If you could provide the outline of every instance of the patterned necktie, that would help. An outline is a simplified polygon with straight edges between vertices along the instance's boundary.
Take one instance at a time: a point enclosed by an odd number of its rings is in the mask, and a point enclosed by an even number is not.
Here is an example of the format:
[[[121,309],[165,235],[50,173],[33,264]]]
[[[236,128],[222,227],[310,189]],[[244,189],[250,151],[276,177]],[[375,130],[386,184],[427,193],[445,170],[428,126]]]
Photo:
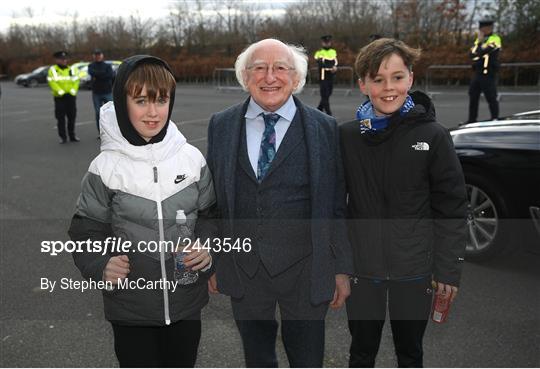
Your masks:
[[[262,138],[258,160],[257,175],[258,182],[262,182],[270,167],[271,163],[275,156],[276,152],[276,134],[274,126],[280,118],[279,114],[272,113],[268,114],[263,114],[263,118],[265,123],[265,129]]]

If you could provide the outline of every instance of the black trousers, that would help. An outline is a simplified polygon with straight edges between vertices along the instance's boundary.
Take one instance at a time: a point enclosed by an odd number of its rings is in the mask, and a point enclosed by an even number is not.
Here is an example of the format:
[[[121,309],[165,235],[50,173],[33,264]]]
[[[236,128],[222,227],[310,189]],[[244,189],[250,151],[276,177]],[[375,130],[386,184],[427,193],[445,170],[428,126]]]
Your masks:
[[[112,324],[114,335],[114,348],[120,367],[195,367],[197,352],[201,334],[201,327],[200,314],[195,317],[173,323],[168,326],[155,327],[125,326]]]
[[[311,258],[307,258],[294,265],[288,270],[274,277],[270,276],[261,262],[256,274],[251,279],[241,269],[240,274],[242,283],[245,287],[245,294],[241,299],[231,298],[232,310],[243,344],[246,367],[278,367],[276,344],[278,325],[276,318],[276,307],[279,306],[281,317],[281,334],[290,367],[322,367],[324,355],[325,333],[325,324],[324,320],[328,307],[328,303],[313,306],[310,302],[310,284]]]
[[[405,281],[376,281],[368,279],[356,278],[351,285],[351,295],[347,301],[347,310],[349,321],[349,328],[352,338],[349,363],[349,367],[374,367],[380,343],[382,332],[386,317],[386,309],[388,304],[392,334],[399,367],[423,367],[423,349],[422,342],[431,308],[432,296],[431,277],[421,278],[421,279]]]
[[[63,139],[67,139],[66,132],[66,116],[67,118],[67,132],[70,138],[74,138],[75,136],[76,103],[76,97],[66,93],[63,97],[54,97],[55,113],[55,117],[57,120],[58,135]]]
[[[497,99],[496,76],[490,75],[475,74],[469,87],[469,113],[468,122],[476,122],[478,115],[479,100],[481,93],[483,93],[488,103],[491,116],[491,119],[498,119],[499,115],[499,105]]]
[[[321,98],[320,102],[318,106],[318,110],[325,112],[329,115],[332,115],[330,108],[329,99],[332,93],[333,89],[333,76],[334,76],[331,72],[327,71],[325,74],[325,80],[319,81],[320,89],[320,94]]]

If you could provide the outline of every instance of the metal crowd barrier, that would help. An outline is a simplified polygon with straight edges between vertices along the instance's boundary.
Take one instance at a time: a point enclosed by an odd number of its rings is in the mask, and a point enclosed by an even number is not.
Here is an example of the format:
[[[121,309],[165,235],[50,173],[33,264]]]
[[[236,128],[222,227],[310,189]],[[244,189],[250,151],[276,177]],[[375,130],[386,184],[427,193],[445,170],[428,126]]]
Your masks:
[[[236,77],[234,68],[215,68],[213,72],[213,84],[214,88],[218,91],[242,91],[242,87],[238,83]]]
[[[432,87],[432,73],[445,70],[471,70],[471,78],[472,76],[472,72],[471,65],[431,65],[426,69],[425,90],[428,95],[433,98],[436,95],[442,94],[444,92],[433,90]],[[525,68],[538,67],[540,70],[540,62],[518,62],[516,63],[501,63],[500,65],[499,76],[502,68],[512,68],[513,72],[513,88],[524,87],[518,85],[520,68]],[[504,96],[535,96],[540,95],[540,88],[533,92],[525,91],[512,91],[505,89],[509,86],[498,86],[498,94],[497,99],[500,100]],[[536,86],[540,86],[540,72]]]
[[[349,96],[355,88],[354,85],[355,84],[354,77],[354,71],[352,67],[348,66],[338,66],[337,71],[334,77],[334,86],[333,93],[342,93],[346,96]],[[319,94],[319,87],[314,85],[318,85],[318,68],[314,67],[310,69],[307,78],[306,86],[310,86],[310,91],[312,95]],[[340,80],[344,80],[346,87],[337,87],[344,84]],[[340,76],[346,73],[345,78]],[[313,76],[317,76],[317,77],[313,78]]]

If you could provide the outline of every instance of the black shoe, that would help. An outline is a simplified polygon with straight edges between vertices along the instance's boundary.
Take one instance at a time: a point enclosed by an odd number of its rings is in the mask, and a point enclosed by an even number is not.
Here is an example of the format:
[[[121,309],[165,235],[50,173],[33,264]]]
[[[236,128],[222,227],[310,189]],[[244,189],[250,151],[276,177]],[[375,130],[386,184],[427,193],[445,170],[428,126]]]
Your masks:
[[[67,143],[67,139],[65,138],[61,138],[59,142],[60,144],[64,144]]]
[[[70,137],[70,141],[73,142],[80,142],[80,139],[78,137],[74,136],[72,137]]]

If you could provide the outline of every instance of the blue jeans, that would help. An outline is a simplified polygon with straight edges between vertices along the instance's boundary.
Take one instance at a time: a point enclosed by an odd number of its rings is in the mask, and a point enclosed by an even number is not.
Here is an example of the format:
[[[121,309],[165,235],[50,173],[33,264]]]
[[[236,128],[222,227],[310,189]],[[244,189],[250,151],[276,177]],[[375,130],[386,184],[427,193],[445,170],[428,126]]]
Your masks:
[[[95,111],[96,125],[99,133],[100,130],[99,125],[99,120],[100,110],[101,106],[110,101],[112,101],[112,93],[92,93],[92,97]]]

